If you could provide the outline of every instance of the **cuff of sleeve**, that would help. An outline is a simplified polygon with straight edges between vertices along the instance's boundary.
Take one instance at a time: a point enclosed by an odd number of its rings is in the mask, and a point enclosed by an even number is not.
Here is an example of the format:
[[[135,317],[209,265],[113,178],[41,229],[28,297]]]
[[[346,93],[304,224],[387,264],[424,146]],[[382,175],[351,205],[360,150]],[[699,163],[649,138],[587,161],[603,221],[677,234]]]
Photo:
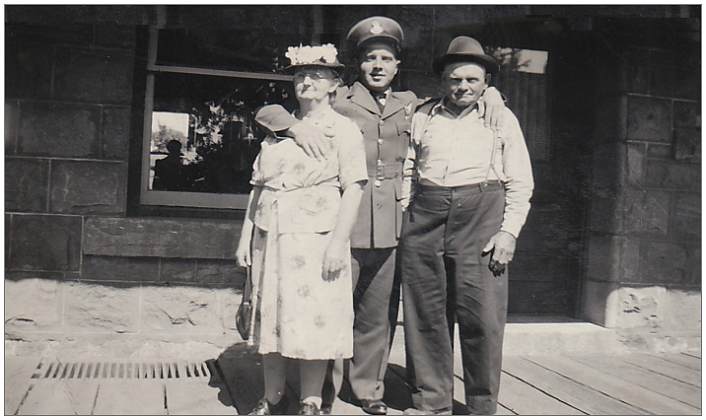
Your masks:
[[[512,223],[511,221],[505,220],[501,226],[500,230],[508,233],[512,235],[517,239],[522,228],[522,224]]]

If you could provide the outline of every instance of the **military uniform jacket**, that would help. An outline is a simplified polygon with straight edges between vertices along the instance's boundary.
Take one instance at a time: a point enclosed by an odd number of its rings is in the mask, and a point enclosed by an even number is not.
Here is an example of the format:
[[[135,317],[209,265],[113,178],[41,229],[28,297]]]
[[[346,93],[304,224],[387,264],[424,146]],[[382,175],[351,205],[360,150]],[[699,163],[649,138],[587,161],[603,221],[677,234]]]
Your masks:
[[[400,235],[402,216],[400,201],[402,197],[402,170],[410,139],[411,123],[417,100],[415,94],[409,91],[403,92],[391,92],[387,97],[382,111],[367,88],[357,81],[351,86],[338,89],[333,109],[355,122],[362,132],[365,148],[368,177],[359,209],[359,214],[351,235],[351,248],[384,248],[396,246]]]

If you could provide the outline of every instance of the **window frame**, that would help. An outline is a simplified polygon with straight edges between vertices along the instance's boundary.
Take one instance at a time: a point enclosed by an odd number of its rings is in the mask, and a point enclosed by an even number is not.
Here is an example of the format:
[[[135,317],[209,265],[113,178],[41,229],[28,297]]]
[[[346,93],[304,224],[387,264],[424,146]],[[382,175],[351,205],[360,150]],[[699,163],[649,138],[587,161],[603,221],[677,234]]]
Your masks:
[[[154,102],[154,88],[156,75],[161,73],[214,76],[236,79],[253,79],[267,81],[281,81],[292,82],[292,76],[273,73],[248,72],[214,69],[203,67],[199,67],[164,65],[157,64],[157,59],[159,28],[150,26],[148,36],[148,44],[142,137],[139,205],[176,207],[244,210],[247,206],[248,194],[215,193],[151,190],[149,186],[151,140],[152,130],[152,117]]]

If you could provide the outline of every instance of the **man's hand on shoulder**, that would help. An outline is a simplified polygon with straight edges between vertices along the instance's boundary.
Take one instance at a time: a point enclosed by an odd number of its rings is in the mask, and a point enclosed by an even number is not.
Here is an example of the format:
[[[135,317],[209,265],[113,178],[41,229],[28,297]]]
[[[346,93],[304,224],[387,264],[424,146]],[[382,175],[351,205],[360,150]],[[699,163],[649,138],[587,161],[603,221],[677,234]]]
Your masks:
[[[325,159],[325,154],[328,149],[327,142],[327,138],[323,131],[304,121],[300,121],[293,125],[287,130],[287,134],[292,137],[297,144],[301,147],[308,156],[320,160]]]
[[[505,103],[503,98],[499,91],[494,87],[491,86],[486,89],[481,97],[485,104],[485,114],[484,116],[485,126],[495,129],[499,129],[503,122],[503,117],[505,110]]]

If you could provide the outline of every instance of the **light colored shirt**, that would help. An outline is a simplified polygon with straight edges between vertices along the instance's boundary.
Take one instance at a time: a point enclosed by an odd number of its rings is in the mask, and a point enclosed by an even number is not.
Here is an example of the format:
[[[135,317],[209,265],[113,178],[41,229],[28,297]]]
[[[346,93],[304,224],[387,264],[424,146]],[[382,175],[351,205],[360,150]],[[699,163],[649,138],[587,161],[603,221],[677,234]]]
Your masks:
[[[417,110],[412,120],[410,145],[405,165],[405,178],[402,190],[405,197],[413,197],[412,178],[423,184],[450,187],[474,184],[492,180],[501,181],[506,191],[504,217],[501,229],[517,237],[526,220],[534,185],[529,155],[518,120],[510,110],[505,108],[501,127],[497,130],[486,128],[482,116],[484,112],[482,103],[465,109],[458,115],[444,105],[444,100],[424,105]]]
[[[342,191],[355,182],[365,183],[368,179],[363,141],[360,131],[354,122],[332,110],[327,110],[324,114],[304,119],[323,131],[331,152],[326,154],[326,159],[321,161],[308,157],[302,149],[290,138],[265,137],[261,145],[261,150],[254,162],[251,184],[262,188],[258,201],[249,213],[255,225],[265,231],[276,229],[281,233],[308,232],[326,232],[334,230],[338,217]]]

